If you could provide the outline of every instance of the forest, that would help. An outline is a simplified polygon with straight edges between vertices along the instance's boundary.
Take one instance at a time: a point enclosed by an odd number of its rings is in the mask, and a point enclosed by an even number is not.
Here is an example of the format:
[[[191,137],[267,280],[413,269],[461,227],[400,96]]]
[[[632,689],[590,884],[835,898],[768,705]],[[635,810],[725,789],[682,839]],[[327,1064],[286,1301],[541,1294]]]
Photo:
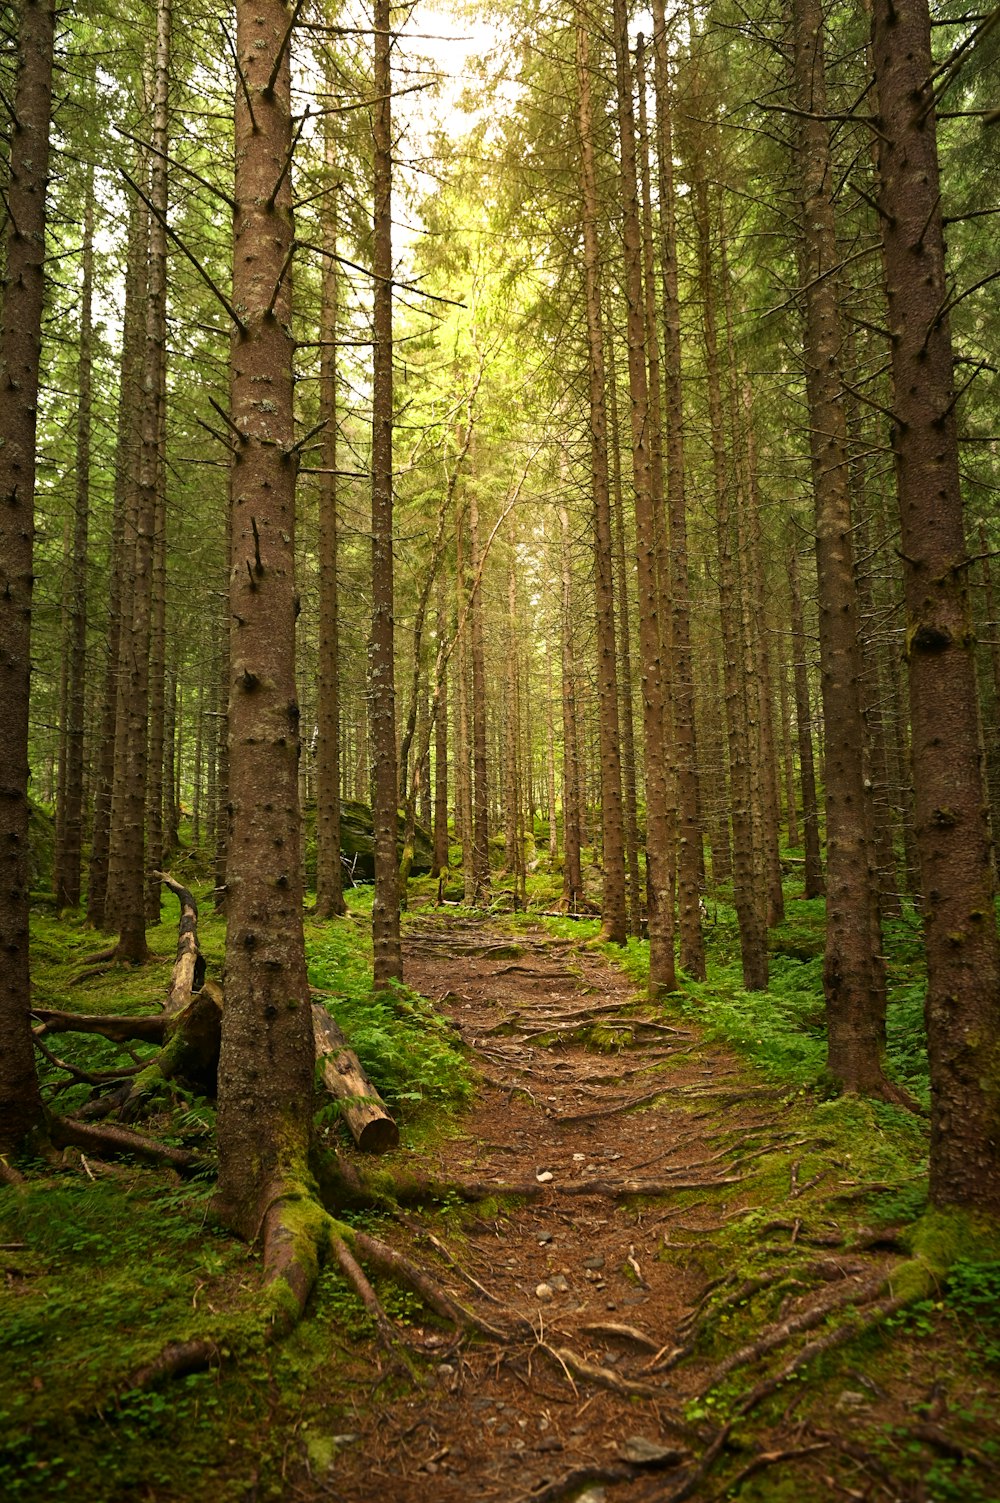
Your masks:
[[[1000,808],[1000,260],[999,13],[944,0],[421,0],[133,0],[12,0],[0,25],[0,1496],[14,1500],[494,1500],[499,1503],[858,1499],[918,1503],[1000,1499],[1000,944],[995,837]]]

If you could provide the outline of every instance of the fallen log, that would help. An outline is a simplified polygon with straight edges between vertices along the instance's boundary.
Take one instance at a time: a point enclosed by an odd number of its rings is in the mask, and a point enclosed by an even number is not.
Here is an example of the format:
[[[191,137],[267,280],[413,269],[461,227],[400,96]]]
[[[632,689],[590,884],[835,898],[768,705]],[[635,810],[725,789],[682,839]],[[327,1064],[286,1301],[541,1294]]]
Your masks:
[[[362,1151],[380,1154],[399,1146],[399,1130],[383,1101],[369,1080],[355,1053],[350,1049],[340,1028],[324,1007],[315,1002],[311,1005],[316,1062],[319,1066],[322,1084],[339,1105],[344,1120],[356,1144]]]
[[[180,907],[177,949],[165,1011],[169,1014],[180,1012],[187,1007],[195,993],[200,991],[204,982],[206,965],[199,946],[197,933],[198,911],[196,902],[191,892],[178,882],[169,873],[154,871],[153,875],[177,897]]]

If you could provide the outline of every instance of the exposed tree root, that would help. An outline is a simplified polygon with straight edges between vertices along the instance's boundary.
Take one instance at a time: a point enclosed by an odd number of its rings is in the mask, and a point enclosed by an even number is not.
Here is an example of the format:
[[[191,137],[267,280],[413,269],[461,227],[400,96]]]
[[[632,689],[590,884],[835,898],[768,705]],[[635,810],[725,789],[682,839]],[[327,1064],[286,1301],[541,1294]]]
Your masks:
[[[813,1329],[837,1312],[850,1306],[863,1306],[872,1302],[886,1283],[886,1275],[880,1272],[861,1283],[836,1291],[835,1297],[821,1302],[767,1328],[752,1342],[731,1353],[710,1371],[704,1383],[704,1391],[708,1392],[739,1368],[749,1365],[783,1345],[794,1336]]]
[[[52,1116],[47,1123],[50,1140],[56,1147],[78,1146],[96,1157],[111,1155],[128,1154],[154,1165],[163,1165],[186,1172],[194,1172],[211,1166],[211,1161],[193,1151],[172,1147],[130,1129],[118,1126],[96,1126],[71,1118]]]

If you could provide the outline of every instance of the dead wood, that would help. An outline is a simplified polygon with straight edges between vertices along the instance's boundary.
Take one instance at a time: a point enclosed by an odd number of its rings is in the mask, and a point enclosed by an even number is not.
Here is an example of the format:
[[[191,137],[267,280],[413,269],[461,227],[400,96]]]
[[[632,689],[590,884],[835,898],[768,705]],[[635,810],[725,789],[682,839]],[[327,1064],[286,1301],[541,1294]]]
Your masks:
[[[198,911],[196,902],[191,892],[167,873],[155,871],[151,875],[158,879],[177,897],[180,907],[177,948],[165,1010],[168,1014],[181,1012],[188,1006],[194,994],[201,989],[205,975],[205,961],[200,951],[197,933]]]
[[[363,1306],[375,1325],[380,1342],[387,1351],[394,1352],[397,1344],[396,1333],[383,1307],[363,1270],[341,1237],[332,1232],[330,1242],[331,1248],[343,1275],[361,1300]]]
[[[399,1142],[398,1127],[378,1093],[369,1080],[355,1053],[349,1048],[342,1032],[325,1008],[315,1002],[311,1005],[316,1062],[321,1066],[321,1077],[324,1087],[339,1104],[343,1118],[355,1142],[362,1151],[380,1154],[397,1147]]]
[[[822,1440],[809,1445],[786,1449],[761,1452],[756,1456],[727,1483],[724,1492],[720,1497],[734,1492],[747,1480],[766,1468],[789,1461],[800,1459],[830,1448],[830,1441]]]
[[[53,1033],[75,1032],[102,1036],[113,1042],[122,1043],[134,1041],[161,1044],[164,1040],[167,1024],[164,1014],[136,1016],[118,1016],[102,1014],[75,1014],[40,1008],[32,1008],[32,1015],[39,1020],[41,1026],[36,1031],[36,1037],[44,1037]]]
[[[606,1466],[583,1466],[574,1468],[562,1477],[521,1496],[515,1503],[559,1503],[563,1499],[578,1493],[586,1487],[630,1481],[638,1475],[638,1468],[630,1465],[619,1464]]]

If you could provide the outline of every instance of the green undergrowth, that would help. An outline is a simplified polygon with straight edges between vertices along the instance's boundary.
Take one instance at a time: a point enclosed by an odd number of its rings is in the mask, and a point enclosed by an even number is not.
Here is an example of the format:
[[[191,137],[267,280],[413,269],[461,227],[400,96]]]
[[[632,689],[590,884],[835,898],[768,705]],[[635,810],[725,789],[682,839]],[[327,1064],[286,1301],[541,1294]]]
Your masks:
[[[440,1126],[440,1111],[454,1112],[472,1097],[472,1076],[455,1032],[430,1001],[401,984],[377,992],[373,986],[370,925],[371,889],[354,888],[348,896],[350,918],[306,927],[306,944],[310,983],[316,988],[387,1103],[415,1124],[433,1111],[435,1120]]]

